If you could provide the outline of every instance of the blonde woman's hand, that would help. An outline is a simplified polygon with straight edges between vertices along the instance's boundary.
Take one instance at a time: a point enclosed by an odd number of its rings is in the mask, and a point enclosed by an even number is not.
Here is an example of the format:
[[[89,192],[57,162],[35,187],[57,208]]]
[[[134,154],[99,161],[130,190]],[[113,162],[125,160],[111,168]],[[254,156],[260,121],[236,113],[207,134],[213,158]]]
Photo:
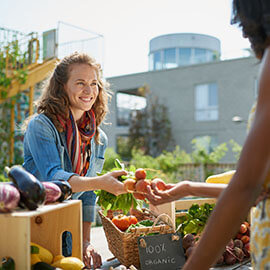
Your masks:
[[[102,259],[100,255],[88,241],[85,241],[83,247],[83,257],[84,263],[87,268],[87,269],[91,269],[91,263],[92,261],[93,269],[98,269],[101,267],[102,263]]]
[[[121,194],[127,193],[122,182],[118,180],[118,177],[123,175],[127,175],[127,172],[124,170],[118,170],[116,171],[110,172],[105,174],[102,176],[101,176],[103,180],[102,187],[102,189],[113,194],[117,196]]]

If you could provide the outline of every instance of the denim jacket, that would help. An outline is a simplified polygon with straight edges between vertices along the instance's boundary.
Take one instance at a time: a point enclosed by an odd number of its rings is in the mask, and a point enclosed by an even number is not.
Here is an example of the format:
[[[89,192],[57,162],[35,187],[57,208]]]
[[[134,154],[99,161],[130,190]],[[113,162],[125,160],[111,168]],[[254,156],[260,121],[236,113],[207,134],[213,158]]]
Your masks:
[[[75,174],[72,170],[72,164],[68,152],[66,143],[65,132],[58,132],[51,120],[43,114],[38,114],[31,119],[24,135],[24,160],[23,167],[38,178],[41,181],[63,180],[67,181],[71,176]],[[100,142],[102,143],[97,145],[93,137],[91,141],[91,154],[89,167],[86,176],[96,176],[96,172],[101,172],[103,167],[105,150],[108,142],[106,134],[100,129]],[[73,194],[73,199],[82,199],[83,203],[83,216],[85,217],[85,211],[88,205],[93,206],[93,202],[88,201],[84,202],[87,197],[86,195],[89,191],[85,192],[78,192]]]

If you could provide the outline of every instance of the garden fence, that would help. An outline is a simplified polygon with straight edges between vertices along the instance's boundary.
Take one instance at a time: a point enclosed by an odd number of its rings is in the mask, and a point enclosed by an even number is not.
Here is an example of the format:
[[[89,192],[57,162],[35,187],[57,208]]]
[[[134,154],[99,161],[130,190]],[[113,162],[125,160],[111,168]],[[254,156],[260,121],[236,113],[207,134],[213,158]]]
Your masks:
[[[222,173],[226,171],[233,170],[237,167],[235,163],[222,163],[206,164],[186,163],[188,164],[183,164],[179,165],[179,169],[177,171],[174,178],[180,181],[185,180],[190,180],[200,182],[204,182],[207,177],[211,175],[216,174]]]

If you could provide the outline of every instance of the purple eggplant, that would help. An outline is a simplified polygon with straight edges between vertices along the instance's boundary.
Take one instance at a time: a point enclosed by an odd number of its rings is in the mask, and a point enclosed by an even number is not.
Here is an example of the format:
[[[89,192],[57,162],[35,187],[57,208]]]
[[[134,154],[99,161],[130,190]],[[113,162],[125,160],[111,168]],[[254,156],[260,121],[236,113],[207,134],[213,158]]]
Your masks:
[[[0,212],[4,213],[9,212],[10,212],[15,209],[18,205],[20,198],[20,194],[17,188],[7,183],[0,183]]]
[[[42,182],[43,186],[44,185],[46,192],[45,204],[56,202],[60,197],[62,194],[61,189],[55,183],[49,182]]]
[[[26,208],[30,210],[34,210],[38,208],[38,206],[44,204],[46,195],[45,188],[39,180],[32,174],[26,171],[23,167],[18,165],[15,165],[10,168],[6,167],[5,168],[8,176],[20,192],[20,198],[19,205],[24,208]]]
[[[72,189],[70,184],[66,181],[55,180],[50,182],[53,183],[57,185],[61,190],[62,194],[61,195],[57,201],[61,202],[65,200],[70,199],[72,195]]]

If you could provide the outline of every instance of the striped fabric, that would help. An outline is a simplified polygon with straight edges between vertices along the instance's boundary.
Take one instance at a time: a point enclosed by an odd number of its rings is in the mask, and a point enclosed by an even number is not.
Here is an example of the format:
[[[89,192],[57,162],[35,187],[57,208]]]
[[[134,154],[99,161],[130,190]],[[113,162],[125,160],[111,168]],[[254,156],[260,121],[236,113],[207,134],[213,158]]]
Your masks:
[[[95,120],[95,116],[93,110],[84,113],[81,119],[78,123],[75,122],[71,111],[70,110],[69,118],[65,120],[59,116],[57,117],[64,129],[66,134],[66,139],[68,150],[69,155],[72,163],[73,172],[74,172],[82,176],[84,176],[89,168],[90,160],[91,149],[90,145],[91,139],[95,134],[96,128]]]

